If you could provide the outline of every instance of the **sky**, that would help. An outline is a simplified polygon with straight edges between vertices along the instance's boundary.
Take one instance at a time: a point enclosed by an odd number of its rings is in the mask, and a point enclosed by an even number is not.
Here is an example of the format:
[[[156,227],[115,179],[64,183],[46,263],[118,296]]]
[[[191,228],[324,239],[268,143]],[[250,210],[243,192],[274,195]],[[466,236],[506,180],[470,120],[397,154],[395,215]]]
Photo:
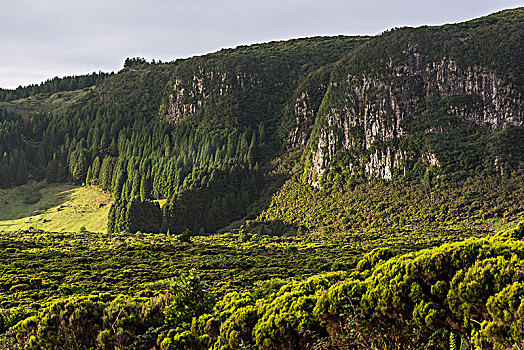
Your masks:
[[[138,57],[167,61],[199,55],[237,46],[278,40],[321,35],[375,35],[394,27],[432,25],[461,22],[504,9],[524,6],[524,0],[277,0],[39,0],[2,0],[0,8],[0,88],[11,88],[40,82],[56,76],[76,75],[100,71],[110,72],[120,70],[126,57]]]

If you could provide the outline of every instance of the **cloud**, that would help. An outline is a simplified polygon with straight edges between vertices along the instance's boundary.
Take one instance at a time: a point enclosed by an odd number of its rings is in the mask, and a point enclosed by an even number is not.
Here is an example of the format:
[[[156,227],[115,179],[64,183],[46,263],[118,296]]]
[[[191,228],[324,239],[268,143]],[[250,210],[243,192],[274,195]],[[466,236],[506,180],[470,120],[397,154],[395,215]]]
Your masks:
[[[268,41],[318,35],[357,34],[375,34],[395,26],[437,24],[461,21],[490,13],[500,9],[519,6],[520,0],[462,0],[419,1],[411,0],[392,1],[380,0],[242,0],[151,0],[147,2],[132,0],[123,1],[119,0],[5,0],[0,13],[0,46],[2,50],[0,57],[0,86],[13,88],[21,84],[35,83],[57,75],[79,74],[96,70],[112,71],[120,68],[125,57],[134,56],[161,59],[165,61],[216,51],[221,48]]]

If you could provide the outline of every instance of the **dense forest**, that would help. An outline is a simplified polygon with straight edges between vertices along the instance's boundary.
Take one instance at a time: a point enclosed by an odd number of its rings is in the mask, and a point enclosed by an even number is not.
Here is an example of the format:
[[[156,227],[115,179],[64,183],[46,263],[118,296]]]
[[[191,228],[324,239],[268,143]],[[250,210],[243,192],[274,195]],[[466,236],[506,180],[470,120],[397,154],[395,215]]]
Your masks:
[[[406,179],[434,188],[449,180],[459,183],[474,175],[514,177],[524,158],[522,116],[521,48],[518,38],[522,30],[522,9],[518,9],[451,26],[395,29],[376,37],[342,37],[301,39],[228,49],[204,56],[170,62],[149,62],[139,58],[127,59],[120,73],[58,78],[37,85],[5,91],[0,110],[0,187],[20,186],[28,181],[67,182],[97,186],[114,194],[115,202],[109,216],[109,231],[181,232],[188,228],[195,232],[214,232],[241,218],[254,219],[258,217],[268,196],[293,174],[301,174],[301,180],[320,188],[351,188],[371,177],[396,181]],[[275,165],[292,148],[303,154],[286,172],[278,172]],[[436,88],[424,76],[444,73],[444,79]],[[168,200],[160,211],[151,201]],[[349,94],[351,83],[364,97]],[[477,55],[478,46],[487,44],[488,49]],[[448,69],[443,73],[432,73],[434,69]],[[490,86],[498,91],[486,94]],[[362,89],[360,80],[369,81]]]
[[[0,89],[0,102],[7,102],[24,98],[40,94],[46,94],[83,89],[101,84],[109,75],[109,74],[101,72],[95,73],[91,73],[93,74],[74,76],[63,77],[61,78],[57,77],[48,80],[39,84],[35,84],[27,86],[21,86],[13,90],[5,89]]]
[[[0,91],[0,189],[10,190],[35,181],[43,186],[67,183],[99,189],[113,197],[107,220],[107,232],[46,232],[36,229],[0,233],[0,347],[11,349],[294,349],[501,349],[524,346],[523,224],[524,216],[524,64],[524,7],[461,23],[437,27],[395,28],[374,37],[318,37],[244,46],[171,62],[128,58],[119,72],[55,78],[36,85]]]
[[[246,208],[255,201],[264,185],[263,166],[279,152],[282,142],[276,134],[279,116],[292,91],[294,80],[324,64],[329,64],[367,39],[363,38],[340,37],[306,39],[227,50],[199,58],[165,63],[149,63],[142,59],[128,59],[121,73],[106,77],[98,87],[90,90],[70,107],[56,114],[53,110],[28,116],[18,114],[6,106],[2,120],[3,156],[0,166],[0,186],[7,187],[23,184],[30,179],[45,180],[49,183],[66,181],[97,186],[113,193],[116,201],[109,217],[109,230],[138,230],[183,232],[187,227],[196,232],[212,232],[246,215]],[[229,72],[242,71],[244,75],[255,74],[265,82],[258,88],[251,86],[249,92],[239,79],[234,77],[231,95],[223,98],[216,97],[212,115],[204,110],[189,118],[174,123],[162,114],[166,86],[172,85],[172,80],[185,75],[191,81],[193,72],[201,70],[204,66]],[[138,215],[143,210],[152,221],[139,227],[129,221],[127,212],[132,211],[136,221],[143,221]],[[161,214],[149,200],[169,199]],[[52,80],[40,86],[46,92],[56,85],[55,94],[62,90]],[[266,65],[262,70],[256,62],[262,62]],[[287,67],[282,66],[282,61],[289,62]]]

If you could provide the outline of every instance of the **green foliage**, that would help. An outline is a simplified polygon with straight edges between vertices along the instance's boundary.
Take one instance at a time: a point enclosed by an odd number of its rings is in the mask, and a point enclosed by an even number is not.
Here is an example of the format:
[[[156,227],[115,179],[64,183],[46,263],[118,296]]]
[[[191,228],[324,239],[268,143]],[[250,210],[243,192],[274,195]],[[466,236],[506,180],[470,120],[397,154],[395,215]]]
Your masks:
[[[90,74],[77,76],[55,77],[39,84],[34,84],[23,87],[21,86],[13,90],[4,89],[0,89],[0,101],[5,102],[39,94],[47,94],[51,93],[76,90],[85,88],[100,84],[109,76],[109,74],[100,72],[94,72]]]
[[[165,327],[170,331],[160,334],[158,341],[163,349],[169,349],[192,348],[189,344],[194,343],[198,343],[198,338],[192,337],[189,331],[193,319],[211,311],[215,303],[214,295],[210,293],[207,286],[194,271],[190,271],[189,274],[180,276],[169,288],[169,292],[171,296],[170,303],[164,311],[164,321]]]
[[[158,203],[147,200],[142,201],[137,198],[134,198],[129,201],[123,200],[114,202],[111,207],[108,214],[108,233],[114,233],[123,232],[134,233],[139,231],[146,232],[151,232],[155,233],[160,232],[163,220],[162,216],[162,212]]]
[[[164,219],[170,232],[182,232],[189,227],[193,232],[213,232],[228,225],[232,221],[244,217],[247,213],[247,208],[253,201],[259,197],[259,187],[263,186],[264,180],[260,173],[254,170],[249,170],[240,166],[226,170],[215,169],[210,173],[202,171],[195,174],[189,174],[184,182],[189,188],[172,197],[163,207]],[[195,177],[203,180],[194,182]]]
[[[524,245],[522,239],[524,222],[516,228],[483,238],[475,238],[387,258],[392,253],[384,249],[371,251],[357,264],[358,270],[321,274],[302,280],[286,281],[259,276],[268,281],[252,284],[249,290],[228,292],[216,300],[207,283],[193,271],[174,278],[159,279],[154,283],[136,283],[151,280],[151,276],[141,276],[133,287],[129,288],[130,269],[119,264],[128,258],[123,253],[130,250],[132,255],[140,254],[136,237],[120,247],[121,260],[113,260],[114,266],[122,266],[121,283],[115,275],[110,289],[123,288],[136,296],[129,296],[89,291],[78,277],[66,279],[69,290],[63,285],[56,290],[63,295],[57,298],[55,289],[48,294],[51,298],[27,306],[6,308],[13,298],[3,299],[1,317],[4,329],[12,325],[11,337],[29,349],[83,346],[104,349],[122,348],[149,349],[156,344],[162,349],[235,349],[239,348],[282,349],[328,346],[343,348],[439,348],[453,344],[468,343],[480,348],[506,348],[524,341],[522,330],[522,293],[524,289]],[[2,286],[20,300],[29,296],[33,290],[38,290],[35,301],[45,295],[52,282],[46,279],[23,280],[20,274],[16,283],[2,280]],[[206,247],[201,240],[194,252],[217,248],[216,242]],[[144,235],[148,250],[159,243]],[[80,257],[77,261],[88,260],[90,267],[95,265],[94,258]],[[17,249],[3,249],[11,254],[24,254]],[[289,254],[284,254],[282,265],[288,265]],[[318,251],[318,243],[311,242],[309,247]],[[269,240],[262,245],[255,249],[272,246]],[[186,259],[195,254],[183,250]],[[233,246],[239,243],[236,237],[229,242]],[[44,242],[45,235],[38,241],[32,239],[28,242]],[[12,245],[21,247],[20,242],[12,241]],[[73,291],[73,285],[85,287]],[[308,252],[302,259],[312,259]],[[194,266],[195,259],[185,266]],[[209,263],[209,256],[201,261]],[[36,263],[30,261],[33,271]],[[84,242],[82,235],[77,242]],[[173,251],[172,243],[167,250]],[[189,245],[178,245],[187,249]],[[87,251],[82,245],[80,251]]]
[[[121,295],[113,297],[108,294],[99,294],[80,297],[72,297],[56,301],[41,309],[36,316],[20,322],[12,329],[19,343],[23,344],[28,349],[61,349],[65,348],[72,349],[90,348],[105,349],[123,348],[127,346],[144,348],[155,345],[155,329],[161,326],[163,318],[162,312],[166,302],[166,296],[161,296],[150,298],[132,298]]]
[[[185,243],[190,243],[191,241],[191,237],[192,233],[191,232],[189,229],[187,229],[179,235],[178,236],[179,241]]]
[[[320,295],[323,294],[330,285],[341,279],[344,273],[334,273],[326,275],[322,275],[311,278],[303,282],[289,284],[281,288],[274,296],[268,305],[264,307],[262,316],[257,323],[253,330],[253,335],[258,346],[262,349],[293,349],[296,347],[303,348],[314,339],[325,335],[325,330],[321,325],[318,319],[313,314],[313,310]]]
[[[214,303],[214,296],[210,294],[207,286],[193,270],[189,274],[181,276],[174,284],[170,286],[169,292],[172,294],[173,298],[169,306],[165,311],[165,322],[168,327],[180,327],[189,326],[193,318],[203,314],[212,310]]]
[[[169,63],[149,63],[141,58],[128,58],[119,73],[55,79],[40,85],[0,92],[0,113],[0,188],[18,187],[31,179],[94,185],[116,198],[108,213],[108,234],[30,231],[0,232],[0,334],[0,347],[35,349],[281,349],[314,348],[434,349],[448,347],[507,348],[524,343],[524,245],[524,225],[492,235],[494,229],[522,217],[523,177],[523,127],[490,126],[454,115],[453,109],[486,116],[495,108],[480,93],[451,92],[453,75],[476,71],[495,76],[515,94],[505,102],[519,101],[523,89],[521,55],[522,8],[455,25],[396,29],[375,37],[309,38],[242,47]],[[400,167],[392,167],[392,181],[370,180],[364,163],[391,150],[403,150]],[[362,111],[381,114],[373,133],[389,133],[392,125],[400,125],[406,133],[370,140],[361,120],[340,119]],[[317,179],[323,191],[307,186],[320,136],[330,141],[324,147],[326,173]],[[442,65],[450,76],[437,91],[428,91],[424,73]],[[241,227],[238,233],[204,236],[227,227]],[[393,107],[412,117],[398,121]],[[384,102],[379,112],[373,110],[375,101]],[[431,154],[440,164],[428,165]],[[29,195],[27,203],[40,199]]]
[[[397,255],[389,248],[376,248],[370,252],[365,254],[362,258],[357,265],[357,270],[361,272],[364,271],[370,271],[378,264],[387,260],[395,255]]]
[[[388,244],[397,239],[404,241],[419,241],[419,231],[430,240],[430,231],[438,232],[434,237],[437,243],[444,236],[455,236],[469,231],[472,236],[489,230],[505,221],[511,222],[524,219],[522,215],[522,206],[524,173],[521,168],[510,177],[494,174],[473,176],[466,180],[442,179],[432,186],[402,178],[389,181],[376,180],[372,181],[354,182],[320,191],[302,183],[298,178],[291,178],[273,195],[268,207],[250,224],[254,227],[274,222],[282,222],[289,227],[299,228],[306,232],[344,232],[353,236],[356,242],[361,242],[361,230],[376,231],[377,236],[387,232],[383,244]]]
[[[492,347],[504,347],[509,344],[523,342],[520,333],[508,330],[518,322],[514,317],[507,317],[507,326],[499,323],[502,336],[498,338],[494,336],[497,331],[493,320],[498,316],[491,306],[497,298],[508,297],[507,302],[511,303],[512,297],[510,290],[516,290],[524,277],[522,273],[523,249],[522,241],[494,236],[481,239],[472,239],[394,258],[375,266],[369,278],[345,281],[333,287],[318,305],[316,312],[329,324],[347,320],[359,320],[356,326],[366,331],[367,342],[374,344],[390,344],[386,347],[401,345],[405,348],[414,348],[431,340],[446,343],[445,330],[456,332],[481,348]],[[340,310],[352,310],[353,314],[349,316]],[[364,288],[355,289],[355,283],[363,284]],[[355,304],[347,306],[351,299]]]

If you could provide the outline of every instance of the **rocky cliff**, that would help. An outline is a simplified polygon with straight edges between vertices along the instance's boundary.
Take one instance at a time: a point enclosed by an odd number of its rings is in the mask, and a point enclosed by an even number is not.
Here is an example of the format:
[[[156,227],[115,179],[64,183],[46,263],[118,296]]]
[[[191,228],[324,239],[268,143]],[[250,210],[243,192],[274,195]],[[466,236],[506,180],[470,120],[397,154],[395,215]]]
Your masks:
[[[389,180],[396,176],[431,171],[440,173],[497,168],[501,171],[509,163],[516,164],[523,160],[520,148],[513,149],[511,156],[503,150],[509,139],[522,136],[524,119],[523,100],[522,41],[524,12],[522,8],[502,12],[468,22],[445,26],[395,29],[373,38],[349,37],[307,39],[237,48],[179,62],[162,99],[161,113],[175,124],[183,120],[205,125],[210,129],[256,127],[262,123],[269,129],[269,136],[286,150],[306,146],[304,179],[315,187],[335,176],[376,177]]]
[[[310,147],[306,172],[308,182],[317,187],[326,173],[335,172],[390,180],[395,174],[405,174],[420,165],[439,168],[444,165],[447,170],[457,169],[471,157],[483,154],[485,159],[475,159],[474,164],[488,160],[490,167],[501,166],[499,151],[494,146],[503,130],[510,128],[512,134],[523,135],[524,113],[523,86],[509,71],[515,62],[508,62],[508,70],[494,63],[486,62],[485,55],[498,63],[512,57],[518,62],[524,53],[519,43],[522,37],[515,36],[515,24],[492,19],[489,23],[500,38],[499,46],[509,47],[516,46],[518,50],[509,57],[499,47],[488,47],[479,50],[476,57],[470,53],[472,47],[480,47],[485,43],[483,32],[479,33],[478,27],[471,28],[466,24],[464,30],[425,28],[395,30],[372,40],[336,64],[311,131]],[[314,108],[306,109],[307,95],[305,92],[302,99],[297,100],[296,107],[305,120],[311,119]],[[448,53],[439,46],[446,46],[441,40],[453,41],[455,48]],[[523,154],[513,154],[512,157],[522,160]],[[522,34],[522,23],[516,26]],[[435,32],[441,30],[441,35],[436,37]],[[295,136],[290,142],[297,143]]]
[[[220,51],[216,53],[179,62],[173,75],[165,90],[160,111],[162,115],[175,124],[182,120],[197,122],[222,128],[227,127],[242,128],[248,126],[254,127],[263,122],[277,134],[280,123],[287,124],[283,117],[290,100],[297,94],[296,90],[305,85],[318,70],[337,61],[355,48],[367,41],[368,37],[347,37],[341,36],[333,38],[312,38],[270,43]],[[304,103],[308,97],[302,97]],[[317,99],[320,103],[321,95]]]

